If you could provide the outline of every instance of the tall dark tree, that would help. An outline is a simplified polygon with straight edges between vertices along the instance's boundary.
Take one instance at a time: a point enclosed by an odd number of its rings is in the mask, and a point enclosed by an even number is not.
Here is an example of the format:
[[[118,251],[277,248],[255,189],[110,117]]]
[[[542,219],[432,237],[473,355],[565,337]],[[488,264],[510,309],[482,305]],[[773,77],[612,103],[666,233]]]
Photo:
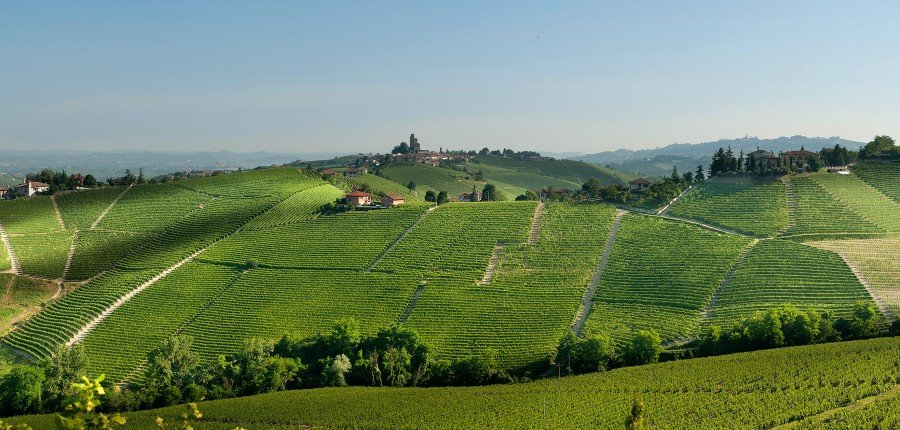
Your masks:
[[[590,177],[582,186],[582,191],[586,197],[591,198],[599,198],[602,190],[604,186],[600,180],[595,177]]]
[[[495,185],[489,183],[485,185],[482,191],[481,201],[494,201],[498,200],[497,190]]]
[[[712,158],[712,161],[709,167],[709,176],[712,177],[716,176],[727,171],[728,167],[728,161],[727,154],[724,149],[720,147],[714,154]]]
[[[437,195],[436,199],[436,203],[439,205],[444,204],[449,202],[449,197],[446,191],[440,191]]]
[[[702,165],[698,165],[697,168],[695,175],[695,179],[698,181],[704,181],[706,178]]]

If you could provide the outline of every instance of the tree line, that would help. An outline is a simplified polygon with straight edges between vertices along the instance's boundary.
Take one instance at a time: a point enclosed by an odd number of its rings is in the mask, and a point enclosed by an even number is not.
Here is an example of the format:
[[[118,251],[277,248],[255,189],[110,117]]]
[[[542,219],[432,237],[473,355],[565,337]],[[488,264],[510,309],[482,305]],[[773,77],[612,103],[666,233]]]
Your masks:
[[[516,197],[516,201],[541,200],[555,202],[573,202],[594,201],[598,200],[610,203],[625,203],[634,198],[642,200],[670,200],[675,198],[689,186],[706,179],[702,166],[698,166],[697,173],[689,172],[679,173],[677,167],[673,167],[672,174],[652,182],[648,190],[637,194],[631,192],[628,186],[614,184],[606,185],[598,178],[592,176],[577,190],[556,189],[551,187],[535,190],[528,190],[523,194]]]
[[[711,326],[703,330],[695,345],[697,355],[714,355],[763,349],[847,340],[865,339],[885,335],[900,336],[900,321],[895,321],[889,328],[885,319],[872,303],[858,302],[849,316],[835,317],[827,312],[820,313],[814,310],[801,310],[792,306],[784,306],[758,312],[736,323],[728,329],[724,329],[719,326]]]

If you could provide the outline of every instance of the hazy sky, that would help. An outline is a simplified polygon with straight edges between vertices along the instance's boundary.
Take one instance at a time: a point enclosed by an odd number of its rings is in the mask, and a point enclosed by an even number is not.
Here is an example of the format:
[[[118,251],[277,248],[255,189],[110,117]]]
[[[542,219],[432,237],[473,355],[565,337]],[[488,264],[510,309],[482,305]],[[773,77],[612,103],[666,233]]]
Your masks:
[[[656,147],[675,142],[697,142],[750,135],[765,137],[799,134],[869,140],[876,134],[900,134],[900,2],[751,1],[571,2],[399,1],[309,2],[0,1],[0,147],[177,150],[383,151],[415,132],[425,147],[478,148],[482,147],[594,152],[608,149]]]

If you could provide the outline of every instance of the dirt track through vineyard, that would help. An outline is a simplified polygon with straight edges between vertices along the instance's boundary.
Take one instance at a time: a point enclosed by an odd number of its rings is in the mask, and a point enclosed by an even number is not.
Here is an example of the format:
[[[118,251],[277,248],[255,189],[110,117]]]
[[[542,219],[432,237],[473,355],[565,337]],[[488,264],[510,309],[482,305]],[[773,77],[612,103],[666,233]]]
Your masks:
[[[592,309],[594,295],[598,287],[603,270],[608,261],[615,239],[623,218],[628,213],[625,211],[617,210],[615,219],[612,225],[599,262],[588,288],[583,297],[582,304],[574,322],[572,329],[576,335],[581,336],[582,334],[584,325]]]

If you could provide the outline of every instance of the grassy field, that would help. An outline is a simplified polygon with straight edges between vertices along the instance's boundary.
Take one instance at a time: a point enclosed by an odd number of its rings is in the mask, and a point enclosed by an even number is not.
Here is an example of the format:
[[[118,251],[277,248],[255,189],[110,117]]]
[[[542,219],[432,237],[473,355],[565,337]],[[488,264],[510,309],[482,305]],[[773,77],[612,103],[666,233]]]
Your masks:
[[[517,172],[524,172],[565,181],[580,185],[595,176],[605,184],[624,184],[630,180],[639,177],[633,174],[578,161],[568,160],[521,160],[513,158],[496,156],[483,156],[476,156],[476,163],[501,167]],[[548,185],[548,184],[538,185],[538,187]]]
[[[463,166],[472,175],[481,172],[485,181],[476,181],[464,172],[447,168],[441,168],[423,164],[400,164],[381,167],[381,173],[384,177],[401,184],[415,183],[418,191],[446,191],[453,197],[472,190],[473,186],[480,189],[487,183],[493,184],[510,200],[530,189],[553,187],[574,190],[580,189],[582,183],[593,177],[597,177],[605,184],[622,184],[637,176],[573,160],[520,160],[508,157],[490,156],[477,156],[474,161]]]
[[[332,388],[284,392],[199,404],[205,417],[193,427],[200,429],[231,429],[238,425],[248,429],[345,428],[387,429],[461,429],[484,428],[621,429],[635,397],[641,397],[645,406],[645,429],[770,428],[853,404],[861,407],[846,415],[847,422],[811,422],[802,428],[888,429],[897,421],[897,398],[885,394],[884,400],[865,405],[871,397],[892,392],[900,381],[900,337],[778,349],[620,369],[601,373],[521,384],[449,388]],[[153,429],[157,415],[173,421],[183,410],[182,406],[128,414],[128,428]],[[50,425],[50,416],[18,418],[42,429]]]
[[[430,190],[435,192],[446,191],[452,198],[464,193],[469,192],[475,187],[480,190],[485,184],[471,179],[466,179],[465,173],[423,164],[398,164],[383,167],[379,170],[384,177],[400,184],[406,184],[414,182],[418,191],[423,193]]]

